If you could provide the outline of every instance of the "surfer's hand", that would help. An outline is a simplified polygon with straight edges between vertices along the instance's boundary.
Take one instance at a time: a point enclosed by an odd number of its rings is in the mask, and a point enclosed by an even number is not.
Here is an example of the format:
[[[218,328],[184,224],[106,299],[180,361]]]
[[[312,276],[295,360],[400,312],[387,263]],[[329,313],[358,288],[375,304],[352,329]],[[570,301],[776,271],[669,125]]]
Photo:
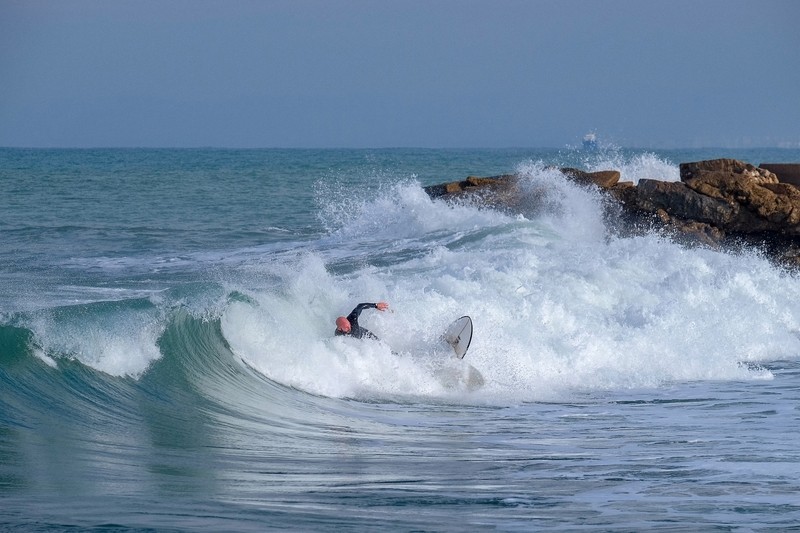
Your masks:
[[[376,308],[381,311],[385,311],[389,307],[388,303],[384,302],[379,302],[376,304]]]

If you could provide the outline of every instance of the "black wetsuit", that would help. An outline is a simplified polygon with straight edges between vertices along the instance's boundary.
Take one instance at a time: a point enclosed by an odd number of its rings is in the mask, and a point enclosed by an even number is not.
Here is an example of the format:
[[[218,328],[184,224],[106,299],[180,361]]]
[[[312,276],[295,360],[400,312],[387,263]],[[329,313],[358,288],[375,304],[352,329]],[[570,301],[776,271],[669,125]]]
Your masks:
[[[346,332],[342,331],[337,328],[334,335],[349,335],[360,339],[365,337],[371,339],[380,340],[374,334],[365,328],[359,326],[358,321],[359,316],[364,309],[373,308],[377,308],[376,303],[359,303],[346,318],[349,322],[351,326],[350,332]]]

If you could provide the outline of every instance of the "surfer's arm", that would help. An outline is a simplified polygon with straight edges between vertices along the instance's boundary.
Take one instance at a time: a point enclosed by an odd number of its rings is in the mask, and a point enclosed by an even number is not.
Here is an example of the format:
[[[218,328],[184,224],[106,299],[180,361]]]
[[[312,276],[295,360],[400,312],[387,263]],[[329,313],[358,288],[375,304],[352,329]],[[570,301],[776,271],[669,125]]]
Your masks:
[[[357,321],[361,313],[365,309],[372,308],[376,308],[376,303],[360,303],[355,307],[347,317],[348,321],[352,323],[355,321]]]
[[[365,309],[374,308],[383,311],[388,308],[388,304],[385,302],[379,302],[377,303],[360,303],[355,307],[347,318],[349,322],[357,321],[361,313]]]

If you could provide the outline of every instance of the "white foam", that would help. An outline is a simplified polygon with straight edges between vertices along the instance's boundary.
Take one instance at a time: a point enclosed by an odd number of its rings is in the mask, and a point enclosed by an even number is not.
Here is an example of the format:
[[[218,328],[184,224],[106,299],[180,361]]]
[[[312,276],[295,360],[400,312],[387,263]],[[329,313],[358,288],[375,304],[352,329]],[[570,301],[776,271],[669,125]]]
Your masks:
[[[377,241],[394,241],[417,240],[433,234],[439,236],[440,232],[455,233],[460,230],[469,230],[493,226],[510,220],[508,216],[490,209],[480,209],[463,205],[445,206],[442,201],[432,200],[416,182],[401,182],[374,193],[370,197],[368,192],[362,193],[362,197],[327,197],[320,214],[324,224],[331,230],[333,237],[341,241],[373,244]]]
[[[163,321],[156,310],[123,310],[115,313],[77,313],[73,316],[56,317],[49,314],[42,314],[31,320],[29,326],[35,334],[36,354],[47,363],[62,357],[73,358],[88,366],[114,376],[140,377],[152,362],[161,356],[156,342],[163,331]]]
[[[576,390],[619,389],[661,386],[672,381],[754,379],[772,377],[756,363],[800,355],[800,283],[756,256],[735,256],[704,249],[687,249],[655,236],[621,239],[609,237],[603,229],[599,197],[534,165],[525,171],[532,184],[545,181],[553,188],[551,209],[535,220],[505,216],[466,206],[454,207],[424,199],[414,187],[397,190],[401,197],[384,196],[347,217],[338,231],[347,236],[366,235],[363,225],[381,213],[390,212],[383,223],[370,225],[367,240],[399,242],[425,227],[437,237],[424,254],[414,254],[389,266],[375,267],[369,251],[361,251],[362,262],[348,273],[335,275],[325,269],[325,255],[313,253],[277,272],[271,265],[277,288],[256,293],[258,306],[238,302],[225,311],[222,328],[234,351],[271,379],[318,394],[336,396],[451,395],[430,372],[429,358],[442,356],[434,350],[437,337],[449,322],[464,313],[473,316],[476,334],[466,360],[481,371],[488,382],[479,394],[484,398],[538,399]],[[333,337],[333,319],[360,301],[389,300],[394,313],[364,312],[362,322],[384,340],[381,344]]]
[[[679,169],[675,165],[652,153],[647,152],[631,156],[624,156],[621,151],[605,152],[599,157],[587,162],[587,171],[616,170],[620,171],[620,181],[630,181],[637,185],[640,179],[654,179],[662,181],[680,181]]]
[[[409,354],[394,355],[388,343],[371,341],[363,342],[356,339],[333,336],[335,316],[348,313],[353,305],[344,286],[328,274],[317,256],[305,256],[293,268],[285,270],[286,283],[278,292],[264,291],[255,296],[257,304],[246,302],[233,302],[222,316],[223,332],[233,351],[253,367],[277,382],[317,394],[339,397],[371,396],[377,391],[384,395],[429,392],[437,386]],[[366,276],[357,278],[356,282],[366,292],[375,295],[381,290]],[[361,325],[376,323],[375,331],[381,330],[380,321],[364,312]],[[376,296],[363,299],[374,301],[380,299]]]

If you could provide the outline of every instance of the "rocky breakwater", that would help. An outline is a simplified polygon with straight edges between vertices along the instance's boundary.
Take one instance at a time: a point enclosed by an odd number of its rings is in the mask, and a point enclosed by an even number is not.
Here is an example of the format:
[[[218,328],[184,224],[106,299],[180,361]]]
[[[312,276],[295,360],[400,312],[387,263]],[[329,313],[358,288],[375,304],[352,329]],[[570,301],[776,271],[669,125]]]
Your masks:
[[[656,179],[640,179],[638,183],[620,182],[620,173],[616,171],[588,172],[570,168],[559,169],[564,178],[603,191],[611,201],[607,203],[607,224],[611,232],[622,235],[630,235],[652,230],[663,231],[683,243],[739,250],[749,247],[757,247],[779,263],[800,268],[800,186],[786,181],[795,181],[790,173],[785,180],[772,171],[733,159],[718,159],[680,164],[680,181],[664,181]],[[535,214],[543,194],[533,193],[516,174],[491,177],[469,177],[465,180],[426,187],[429,196],[458,201],[466,200],[527,215]],[[782,165],[792,173],[799,165]]]

